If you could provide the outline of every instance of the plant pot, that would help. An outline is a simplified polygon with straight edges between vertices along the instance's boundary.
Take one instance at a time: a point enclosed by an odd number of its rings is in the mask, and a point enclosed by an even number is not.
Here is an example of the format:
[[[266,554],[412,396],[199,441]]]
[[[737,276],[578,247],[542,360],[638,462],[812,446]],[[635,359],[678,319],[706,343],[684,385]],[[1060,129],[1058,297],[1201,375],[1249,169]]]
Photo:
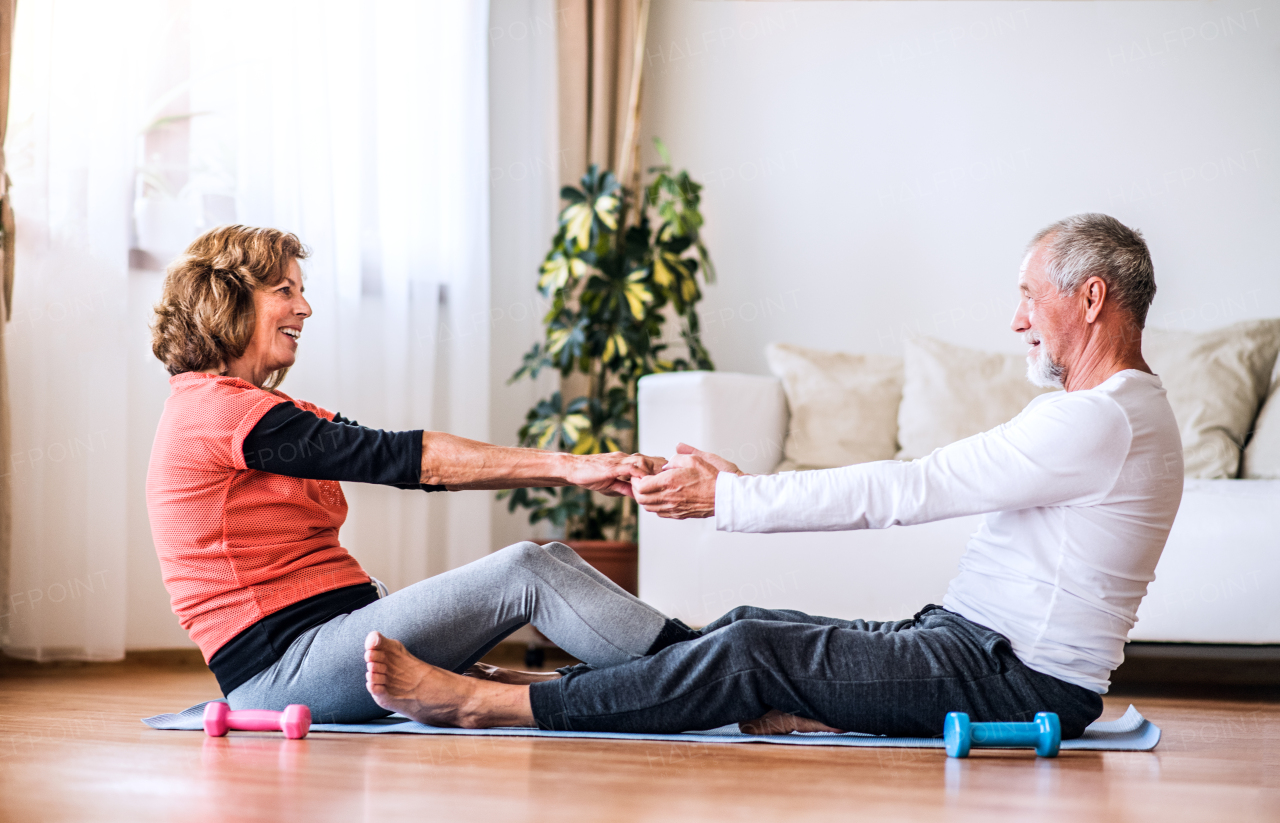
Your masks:
[[[631,541],[587,540],[564,540],[563,542],[571,548],[587,562],[623,589],[634,595],[638,593],[638,544]]]

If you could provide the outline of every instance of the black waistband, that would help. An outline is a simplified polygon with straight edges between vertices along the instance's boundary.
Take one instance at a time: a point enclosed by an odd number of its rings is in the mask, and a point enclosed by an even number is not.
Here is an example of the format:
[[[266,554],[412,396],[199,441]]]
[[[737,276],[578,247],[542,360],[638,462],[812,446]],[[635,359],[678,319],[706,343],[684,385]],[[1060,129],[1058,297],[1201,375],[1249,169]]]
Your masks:
[[[348,614],[378,600],[377,587],[369,583],[336,589],[302,600],[264,618],[241,632],[215,652],[208,665],[215,675],[224,696],[276,662],[296,639],[308,630],[343,614]]]

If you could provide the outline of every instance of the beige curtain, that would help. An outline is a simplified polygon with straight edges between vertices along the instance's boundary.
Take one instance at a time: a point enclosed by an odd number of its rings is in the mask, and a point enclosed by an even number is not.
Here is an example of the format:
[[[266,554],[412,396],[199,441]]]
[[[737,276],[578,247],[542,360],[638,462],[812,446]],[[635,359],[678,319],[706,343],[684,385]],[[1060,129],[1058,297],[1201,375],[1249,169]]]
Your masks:
[[[650,0],[559,0],[558,54],[560,147],[562,154],[561,175],[563,184],[575,185],[591,162],[614,171],[623,185],[634,186],[637,176],[640,92]]]
[[[558,0],[558,87],[560,166],[561,184],[576,186],[591,162],[613,171],[622,184],[636,193],[640,178],[638,165],[640,117],[640,96],[650,0]],[[587,377],[575,374],[561,381],[561,390],[565,397],[576,397],[588,391]],[[630,506],[624,508],[624,522],[635,516]]]
[[[7,129],[11,57],[16,0],[0,0],[0,233],[0,297],[3,301],[3,324],[10,319],[14,276],[14,219],[8,192],[9,180],[3,147]],[[7,596],[10,565],[11,531],[11,495],[9,467],[10,441],[10,421],[7,372],[4,347],[5,335],[0,332],[0,459],[4,459],[5,465],[0,471],[0,596]]]

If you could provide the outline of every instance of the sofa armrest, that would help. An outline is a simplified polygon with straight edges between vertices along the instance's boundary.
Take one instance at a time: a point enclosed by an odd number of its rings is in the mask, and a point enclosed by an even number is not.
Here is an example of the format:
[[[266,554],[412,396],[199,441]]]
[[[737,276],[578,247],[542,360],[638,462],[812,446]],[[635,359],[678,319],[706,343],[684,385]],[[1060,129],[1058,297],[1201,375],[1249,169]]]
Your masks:
[[[777,378],[731,373],[697,371],[645,376],[638,383],[639,450],[650,455],[672,457],[679,441],[721,455],[749,473],[769,473],[779,463],[789,416],[781,383]],[[714,519],[667,520],[642,510],[639,515],[639,595],[669,615],[705,622],[729,597],[707,600],[700,568],[708,541],[716,536]]]
[[[716,454],[737,464],[744,472],[756,474],[771,472],[782,458],[782,448],[788,423],[788,411],[780,380],[773,377],[721,372],[691,371],[646,376],[638,382],[639,451],[646,454],[670,457],[679,441]]]

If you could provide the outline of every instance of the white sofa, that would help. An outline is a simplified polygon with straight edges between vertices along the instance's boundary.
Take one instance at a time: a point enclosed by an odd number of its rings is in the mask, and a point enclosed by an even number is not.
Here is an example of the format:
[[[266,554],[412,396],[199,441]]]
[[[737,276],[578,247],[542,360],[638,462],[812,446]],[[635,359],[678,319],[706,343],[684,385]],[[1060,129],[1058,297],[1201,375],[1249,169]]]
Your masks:
[[[655,606],[694,625],[701,625],[737,605],[748,604],[848,618],[893,619],[908,617],[926,603],[940,603],[969,535],[976,529],[978,517],[872,531],[764,535],[717,533],[713,520],[671,521],[643,512],[640,522],[640,596]],[[1181,508],[1130,640],[1203,643],[1280,644],[1280,610],[1275,603],[1280,586],[1280,480],[1187,480]],[[646,454],[671,455],[680,441],[723,455],[749,473],[768,473],[779,463],[788,422],[787,402],[778,378],[719,372],[687,372],[644,377],[639,384],[640,450]]]

